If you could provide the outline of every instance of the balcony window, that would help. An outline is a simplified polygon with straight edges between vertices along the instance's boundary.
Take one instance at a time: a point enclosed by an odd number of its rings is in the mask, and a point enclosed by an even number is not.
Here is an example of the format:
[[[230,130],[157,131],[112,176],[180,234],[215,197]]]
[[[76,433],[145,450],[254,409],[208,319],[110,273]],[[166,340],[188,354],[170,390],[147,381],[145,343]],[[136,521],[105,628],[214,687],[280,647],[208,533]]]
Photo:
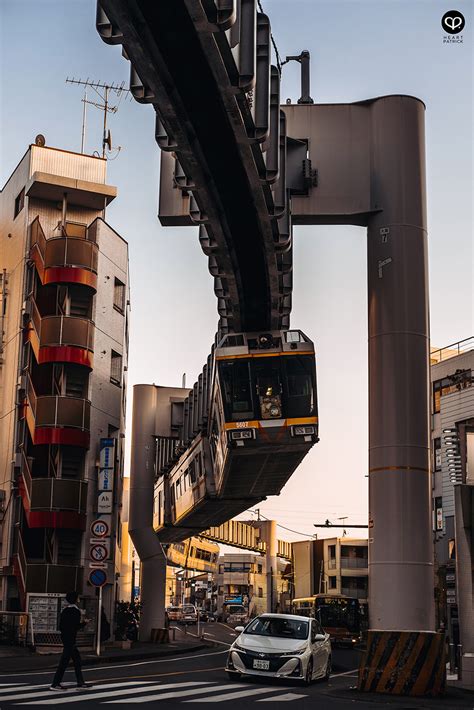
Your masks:
[[[365,546],[343,545],[341,547],[341,568],[366,568],[368,565],[368,548]]]
[[[113,302],[114,308],[122,313],[124,312],[125,302],[125,284],[120,281],[119,279],[115,278],[114,281],[114,300]]]
[[[122,362],[122,356],[118,353],[112,350],[111,353],[111,362],[110,381],[118,386],[121,386]]]
[[[328,581],[329,579],[329,589],[336,589],[337,587],[337,580],[336,576],[329,576]]]

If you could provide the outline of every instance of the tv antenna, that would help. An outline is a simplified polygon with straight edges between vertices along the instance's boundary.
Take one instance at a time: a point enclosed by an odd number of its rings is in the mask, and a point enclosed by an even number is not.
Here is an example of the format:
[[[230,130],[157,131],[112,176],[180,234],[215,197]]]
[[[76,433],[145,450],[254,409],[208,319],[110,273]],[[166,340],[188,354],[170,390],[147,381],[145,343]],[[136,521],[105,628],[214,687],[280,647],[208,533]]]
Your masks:
[[[129,93],[129,89],[125,88],[125,81],[120,84],[113,83],[109,84],[88,79],[85,80],[66,77],[66,83],[80,85],[85,87],[84,96],[81,100],[83,103],[83,110],[81,140],[81,153],[84,153],[86,132],[86,115],[87,105],[91,105],[103,111],[104,118],[103,123],[102,154],[102,158],[105,158],[106,145],[109,151],[113,150],[110,130],[107,129],[107,117],[108,113],[116,113],[119,107],[121,100],[125,94]],[[87,98],[87,88],[90,87],[98,96],[101,101],[92,101]],[[111,91],[118,99],[117,105],[111,105],[109,100]]]

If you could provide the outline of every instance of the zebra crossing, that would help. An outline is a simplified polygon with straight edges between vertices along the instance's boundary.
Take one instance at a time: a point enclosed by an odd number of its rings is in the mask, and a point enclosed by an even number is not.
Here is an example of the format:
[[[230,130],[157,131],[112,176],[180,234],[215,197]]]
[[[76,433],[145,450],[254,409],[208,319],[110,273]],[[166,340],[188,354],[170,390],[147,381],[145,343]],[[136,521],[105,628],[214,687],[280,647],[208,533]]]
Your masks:
[[[33,706],[67,705],[77,703],[85,703],[111,705],[153,703],[170,701],[184,703],[223,703],[235,700],[245,700],[259,702],[292,702],[309,696],[282,686],[257,686],[241,682],[201,681],[178,681],[174,682],[160,681],[124,680],[120,682],[106,683],[97,683],[93,688],[77,691],[74,684],[66,684],[66,689],[59,691],[49,691],[49,685],[30,685],[26,683],[12,683],[0,684],[0,702],[2,709],[10,704],[14,706],[28,705]]]

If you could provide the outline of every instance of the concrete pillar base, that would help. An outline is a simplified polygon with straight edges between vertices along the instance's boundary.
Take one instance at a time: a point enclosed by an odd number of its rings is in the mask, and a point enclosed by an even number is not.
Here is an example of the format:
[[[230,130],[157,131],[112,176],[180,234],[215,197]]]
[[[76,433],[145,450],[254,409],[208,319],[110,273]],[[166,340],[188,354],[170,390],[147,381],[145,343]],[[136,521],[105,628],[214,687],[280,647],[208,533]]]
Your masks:
[[[368,631],[367,649],[362,658],[359,670],[358,690],[364,692],[372,692],[408,696],[439,696],[445,692],[446,679],[445,634],[431,632],[391,631]]]
[[[471,690],[474,690],[474,653],[464,653],[461,658],[461,678],[456,682],[456,686]]]

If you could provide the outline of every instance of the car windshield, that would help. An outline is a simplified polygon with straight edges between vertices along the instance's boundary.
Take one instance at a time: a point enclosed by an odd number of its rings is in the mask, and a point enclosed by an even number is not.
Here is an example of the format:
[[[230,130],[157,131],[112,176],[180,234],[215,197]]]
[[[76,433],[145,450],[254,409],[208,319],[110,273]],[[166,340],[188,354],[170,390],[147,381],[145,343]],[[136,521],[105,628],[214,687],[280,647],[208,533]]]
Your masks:
[[[302,640],[308,638],[309,628],[309,623],[305,621],[293,619],[270,617],[257,617],[245,630],[246,634],[283,638],[289,638],[298,640]]]
[[[183,612],[188,614],[195,613],[195,608],[192,606],[183,606]]]

